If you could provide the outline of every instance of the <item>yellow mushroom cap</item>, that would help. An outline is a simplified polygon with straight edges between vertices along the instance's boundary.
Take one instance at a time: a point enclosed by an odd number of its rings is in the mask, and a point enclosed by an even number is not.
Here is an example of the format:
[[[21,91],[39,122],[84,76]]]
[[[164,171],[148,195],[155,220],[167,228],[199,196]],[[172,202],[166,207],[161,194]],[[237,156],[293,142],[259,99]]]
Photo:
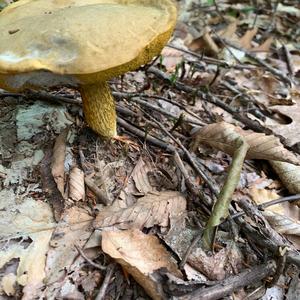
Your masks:
[[[30,87],[51,86],[62,84],[77,86],[105,80],[137,68],[148,62],[159,53],[170,37],[176,22],[176,8],[172,0],[21,0],[4,9],[0,14],[0,78],[0,87],[12,90],[19,90]]]

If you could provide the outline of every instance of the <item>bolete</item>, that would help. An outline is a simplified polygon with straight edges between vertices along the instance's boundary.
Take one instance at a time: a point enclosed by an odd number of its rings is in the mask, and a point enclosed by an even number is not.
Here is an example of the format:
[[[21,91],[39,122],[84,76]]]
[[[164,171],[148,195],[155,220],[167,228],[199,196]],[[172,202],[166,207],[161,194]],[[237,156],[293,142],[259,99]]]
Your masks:
[[[12,91],[23,91],[27,89],[39,89],[65,85],[79,90],[82,97],[84,114],[87,123],[94,131],[104,137],[110,138],[116,136],[116,115],[114,102],[107,81],[113,77],[135,69],[148,62],[159,53],[170,37],[176,22],[176,7],[172,0],[21,0],[6,7],[0,14],[0,88]]]

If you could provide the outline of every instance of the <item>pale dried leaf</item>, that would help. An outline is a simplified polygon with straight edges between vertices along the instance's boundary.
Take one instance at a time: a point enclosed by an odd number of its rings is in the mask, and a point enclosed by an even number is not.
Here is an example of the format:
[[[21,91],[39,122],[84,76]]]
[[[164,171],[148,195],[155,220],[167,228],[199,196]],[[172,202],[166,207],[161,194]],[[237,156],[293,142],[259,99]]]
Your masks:
[[[284,115],[287,120],[291,120],[291,122],[280,124],[281,123],[273,124],[269,124],[271,125],[266,124],[266,126],[272,130],[276,135],[281,136],[285,139],[287,145],[292,146],[300,142],[300,93],[296,90],[291,90],[291,96],[294,102],[292,105],[278,105],[269,107],[273,114],[278,113]]]
[[[237,135],[243,136],[250,147],[246,156],[246,159],[256,159],[275,160],[289,162],[295,164],[299,164],[300,162],[294,154],[284,148],[279,139],[273,136],[268,136],[262,133],[256,133],[250,130],[245,130],[225,122],[221,122],[208,125],[196,132],[194,136],[195,140],[195,147],[202,143],[206,144],[214,148],[229,154],[232,155],[236,149],[236,141]]]
[[[145,195],[154,191],[155,190],[151,185],[148,178],[148,172],[153,171],[149,163],[145,163],[141,156],[140,157],[131,175],[134,181],[136,187],[139,192]]]
[[[84,245],[91,235],[92,231],[91,225],[93,218],[88,212],[89,211],[81,208],[75,207],[75,206],[65,211],[53,234],[50,244],[51,248],[48,252],[46,267],[46,278],[45,282],[50,283],[55,282],[62,279],[78,255],[78,252],[74,245],[77,244],[80,248]]]
[[[69,129],[65,128],[59,135],[56,139],[55,144],[53,150],[53,155],[51,167],[51,172],[54,179],[57,185],[57,187],[60,192],[65,199],[65,194],[64,189],[65,181],[64,177],[65,173],[64,165],[66,150],[66,142]]]
[[[74,167],[70,172],[69,179],[69,198],[70,198],[75,201],[85,200],[85,191],[84,176],[84,172],[80,169],[78,167]]]
[[[225,29],[218,32],[218,35],[222,37],[223,39],[227,39],[233,41],[237,41],[238,39],[238,35],[237,37],[236,33],[238,22],[239,21],[235,20],[229,24]]]
[[[260,45],[256,47],[254,47],[250,50],[253,52],[269,52],[274,39],[273,38],[272,36],[267,39]]]
[[[0,294],[2,295],[2,290],[7,296],[11,296],[15,295],[16,287],[16,283],[17,279],[15,274],[11,273],[9,273],[2,278],[0,290]]]
[[[177,65],[182,62],[184,52],[171,48],[168,47],[164,47],[161,53],[162,57],[163,57],[162,61],[162,65],[165,67],[167,72],[171,72],[175,71]]]
[[[285,186],[291,194],[296,194],[300,193],[300,167],[295,165],[283,162],[277,161],[270,161],[270,163],[274,169]],[[297,201],[297,205],[300,205],[300,201]]]
[[[249,49],[252,47],[251,43],[253,38],[254,38],[259,28],[255,27],[254,28],[246,31],[244,35],[240,38],[239,43],[242,48]]]
[[[300,231],[300,224],[299,220],[300,214],[300,209],[294,206],[290,203],[286,202],[268,207],[263,211],[263,214],[266,218],[272,227],[278,232],[282,234],[289,235],[288,238],[291,239],[299,248],[299,241]],[[276,192],[264,189],[251,188],[250,191],[251,198],[255,201],[256,204],[262,204],[279,198],[279,196]]]
[[[161,299],[160,293],[158,292],[159,288],[159,282],[154,281],[156,280],[150,275],[163,267],[171,273],[181,278],[181,274],[171,256],[160,243],[158,238],[151,235],[147,235],[136,229],[117,232],[107,231],[102,233],[102,250],[116,260],[128,273],[132,275],[139,284],[143,287],[150,297],[154,299]]]
[[[263,214],[267,219],[271,226],[278,232],[282,234],[284,234],[295,235],[300,236],[300,222],[292,219],[284,215],[276,213],[266,210]]]
[[[18,259],[19,263],[14,283],[24,286],[23,293],[23,299],[33,299],[33,295],[38,292],[39,288],[43,285],[43,280],[45,276],[45,268],[46,256],[49,246],[49,241],[55,226],[55,222],[53,218],[52,211],[49,205],[41,201],[36,201],[31,198],[26,197],[22,203],[17,205],[14,203],[15,195],[12,191],[4,190],[0,195],[0,223],[1,241],[6,243],[6,247],[0,250],[0,268],[13,259]],[[10,285],[13,286],[13,283],[10,279]],[[8,288],[7,282],[3,284]],[[31,241],[26,245],[27,240]],[[24,247],[23,240],[26,246]]]
[[[122,229],[133,228],[137,228],[141,229],[144,227],[148,228],[158,224],[163,227],[167,227],[172,219],[184,218],[186,207],[186,199],[178,192],[172,191],[156,192],[156,194],[149,194],[137,200],[137,202],[131,206],[124,208],[113,205],[105,208],[98,214],[94,223],[94,228],[99,228],[115,226]]]
[[[249,193],[254,202],[258,205],[274,200],[279,198],[279,195],[274,191],[262,188],[252,187],[249,189]],[[281,204],[277,204],[267,208],[265,209],[273,212],[280,214],[284,214],[284,209],[282,205]]]

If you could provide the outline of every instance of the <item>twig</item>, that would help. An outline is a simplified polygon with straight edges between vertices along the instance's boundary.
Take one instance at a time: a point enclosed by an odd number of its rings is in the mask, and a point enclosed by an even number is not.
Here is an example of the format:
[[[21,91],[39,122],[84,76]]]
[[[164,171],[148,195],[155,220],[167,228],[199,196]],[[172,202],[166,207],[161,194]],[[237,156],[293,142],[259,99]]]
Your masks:
[[[191,154],[184,146],[179,139],[177,139],[171,134],[169,132],[164,126],[163,124],[162,124],[149,114],[141,109],[142,112],[150,119],[157,124],[164,133],[171,138],[174,142],[178,144],[178,145],[181,149],[197,172],[208,186],[214,195],[217,196],[219,192],[217,187],[215,183],[212,182],[212,179],[209,179],[208,177],[202,169],[195,161]]]
[[[173,153],[176,149],[175,147],[160,140],[152,136],[130,124],[120,117],[117,117],[117,122],[123,127],[127,130],[133,133],[141,138],[146,140],[146,141],[151,143],[165,150],[165,151]]]
[[[95,300],[104,300],[105,298],[106,291],[110,283],[112,277],[114,273],[116,267],[116,263],[112,263],[108,265],[106,274],[101,287],[99,291]]]
[[[175,49],[184,53],[186,53],[197,58],[201,61],[206,61],[206,62],[211,64],[223,66],[221,67],[226,68],[234,68],[243,70],[248,69],[254,69],[258,67],[247,64],[238,64],[230,65],[224,60],[222,60],[198,54],[189,50],[184,49],[173,45],[168,44],[167,47]]]
[[[222,299],[226,296],[231,295],[235,291],[243,287],[253,284],[257,283],[262,280],[271,275],[274,274],[275,269],[276,265],[274,261],[272,260],[266,264],[254,267],[243,271],[239,274],[234,276],[230,276],[221,282],[211,287],[198,289],[190,294],[184,296],[184,299],[189,300],[199,300],[197,299],[206,300],[211,300]]]
[[[261,233],[248,224],[241,220],[242,219],[237,218],[237,220],[236,220],[241,227],[248,240],[258,245],[262,248],[270,251],[276,256],[278,252],[278,247],[282,247],[282,244],[277,244],[276,241],[270,240],[271,239],[266,239]],[[286,255],[286,259],[287,263],[292,264],[294,264],[300,268],[300,256],[298,251],[293,250],[289,250]]]
[[[212,202],[211,198],[207,197],[200,189],[198,189],[190,177],[177,151],[175,151],[174,154],[174,159],[176,164],[180,170],[185,180],[185,184],[192,194],[204,201],[205,204],[209,206],[212,206]]]
[[[174,87],[179,91],[183,91],[190,94],[195,95],[210,103],[211,103],[223,109],[234,116],[234,118],[241,122],[251,129],[258,132],[263,132],[271,135],[272,131],[264,127],[257,122],[255,122],[248,118],[240,114],[238,110],[228,105],[218,98],[210,93],[205,93],[199,90],[192,87],[186,85],[178,81],[172,83],[171,78],[167,74],[160,70],[154,67],[150,67],[147,71],[153,74],[157,77],[163,80]]]
[[[286,202],[293,202],[300,199],[300,194],[296,194],[296,195],[284,197],[266,202],[261,204],[257,205],[257,208],[260,210],[262,210],[268,207],[278,204]],[[243,212],[239,212],[229,217],[227,220],[230,219],[234,219],[242,216],[246,214],[245,213],[243,210]],[[225,219],[224,223],[226,221]]]
[[[293,65],[291,56],[289,51],[287,47],[285,46],[287,45],[283,45],[283,49],[285,54],[287,66],[289,73],[292,76],[294,76],[295,72],[294,71],[294,67]]]
[[[245,211],[246,215],[252,219],[257,225],[260,229],[260,233],[261,232],[269,239],[276,242],[276,244],[281,245],[291,245],[287,240],[280,235],[271,227],[269,223],[258,209],[248,201],[244,198],[243,198],[239,200],[239,206]]]
[[[167,110],[159,107],[147,101],[145,101],[141,98],[133,97],[129,99],[147,108],[157,111],[162,114],[172,118],[174,119],[178,119],[179,116],[175,114],[174,114]],[[191,119],[189,116],[185,116],[184,121],[185,122],[200,126],[204,125],[203,124],[203,122],[199,122],[196,120]]]
[[[233,43],[227,40],[226,40],[219,37],[217,38],[219,39],[229,46],[245,53],[245,55],[252,59],[267,69],[269,72],[283,80],[283,81],[291,86],[292,84],[292,82],[290,78],[289,78],[279,70],[274,68],[267,63],[263,60],[258,57],[254,54],[244,49],[242,49]]]
[[[183,269],[184,265],[185,265],[187,260],[196,244],[199,242],[202,237],[202,234],[199,233],[193,240],[192,242],[186,251],[179,265],[179,268],[182,269]]]
[[[94,262],[86,256],[82,249],[77,245],[75,244],[74,246],[79,253],[89,264],[98,269],[102,270],[106,270],[108,268],[100,264],[98,264]]]
[[[95,194],[97,198],[102,204],[107,205],[111,204],[111,201],[106,196],[95,184],[91,179],[86,176],[85,175],[85,180],[84,178],[85,183],[90,190]]]

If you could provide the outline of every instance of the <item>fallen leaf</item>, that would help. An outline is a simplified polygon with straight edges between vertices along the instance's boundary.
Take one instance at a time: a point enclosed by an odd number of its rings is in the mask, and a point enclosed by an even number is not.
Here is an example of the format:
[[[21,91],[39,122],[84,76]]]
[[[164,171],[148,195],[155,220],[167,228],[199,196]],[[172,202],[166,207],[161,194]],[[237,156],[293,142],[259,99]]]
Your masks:
[[[42,201],[36,201],[29,197],[24,198],[22,204],[14,204],[15,195],[13,191],[3,190],[0,194],[0,223],[1,241],[6,242],[6,246],[0,250],[0,268],[4,268],[7,263],[14,259],[20,260],[14,277],[5,277],[3,285],[6,290],[12,292],[12,287],[17,283],[23,286],[23,299],[33,299],[41,286],[43,286],[43,281],[46,275],[45,272],[46,254],[48,250],[51,236],[56,224],[53,218],[52,210],[49,205]]]
[[[69,198],[70,198],[75,201],[85,200],[85,191],[84,176],[84,172],[77,167],[75,167],[70,171],[69,180]]]
[[[132,275],[139,284],[144,288],[148,295],[154,299],[162,299],[162,288],[159,282],[156,281],[152,275],[156,271],[163,268],[167,270],[178,277],[183,277],[172,257],[160,243],[158,238],[151,235],[147,235],[136,229],[128,230],[115,232],[111,231],[106,231],[102,233],[102,250],[116,260],[128,273]]]
[[[296,90],[291,90],[291,96],[294,102],[292,105],[278,105],[269,107],[273,114],[277,113],[281,114],[285,116],[287,120],[290,120],[290,122],[281,124],[266,124],[266,126],[272,130],[275,134],[284,138],[288,146],[292,146],[300,142],[300,93]]]
[[[274,169],[285,186],[291,194],[296,194],[300,193],[300,184],[299,186],[300,180],[300,167],[295,165],[283,162],[277,161],[270,161],[270,163]],[[293,202],[299,206],[300,206],[300,201]]]
[[[243,136],[250,147],[246,156],[246,159],[256,159],[275,160],[288,162],[299,165],[300,162],[294,154],[283,147],[278,137],[268,136],[262,133],[256,133],[250,130],[245,130],[225,122],[221,122],[208,125],[197,131],[194,135],[194,150],[199,144],[203,143],[229,154],[232,155],[236,149],[236,141],[237,135]]]
[[[238,273],[238,271],[242,266],[242,254],[238,247],[233,244],[224,248],[219,251],[219,252],[212,255],[208,255],[199,247],[198,247],[192,251],[187,260],[188,263],[197,270],[204,274],[208,279],[213,280],[223,280],[227,274],[234,273]]]
[[[50,248],[47,255],[46,272],[46,277],[45,281],[47,284],[51,284],[57,281],[62,280],[67,273],[68,270],[78,255],[78,252],[74,245],[76,244],[80,247],[82,247],[92,234],[92,230],[91,225],[93,218],[85,209],[76,207],[74,206],[63,213],[61,221],[57,225],[50,242]]]
[[[155,190],[151,185],[148,178],[148,173],[153,170],[150,165],[149,163],[145,163],[142,157],[140,157],[131,175],[134,181],[136,187],[139,192],[145,195],[149,193],[154,192]]]
[[[56,139],[55,144],[53,150],[53,160],[51,166],[51,172],[54,179],[57,185],[58,190],[59,190],[63,197],[64,199],[65,197],[65,193],[64,188],[65,182],[64,178],[65,170],[64,165],[66,149],[66,141],[69,129],[70,128],[65,128],[59,135]]]
[[[243,36],[239,39],[239,43],[242,48],[246,49],[250,49],[252,47],[251,43],[253,38],[254,38],[257,33],[258,29],[257,27],[252,28],[254,29],[247,30]]]
[[[186,200],[179,192],[171,191],[166,191],[162,192],[158,192],[154,194],[148,194],[148,195],[138,199],[136,203],[126,208],[115,205],[104,208],[97,216],[94,222],[94,228],[101,228],[115,226],[122,229],[135,228],[141,229],[144,227],[148,228],[157,225],[164,227],[166,227],[174,220],[180,218],[184,218],[186,209]]]
[[[295,243],[298,249],[300,246],[299,242],[300,230],[300,221],[299,223],[300,215],[300,209],[287,202],[275,205],[265,208],[263,214],[266,218],[272,227],[278,232],[285,235]],[[276,192],[264,189],[258,189],[253,187],[249,190],[251,197],[257,205],[265,203],[279,198],[279,196]],[[293,238],[297,235],[298,239]]]
[[[164,47],[161,53],[162,57],[162,64],[166,69],[167,72],[174,72],[176,68],[176,66],[182,62],[184,58],[183,57],[183,52],[172,48],[166,47]]]

